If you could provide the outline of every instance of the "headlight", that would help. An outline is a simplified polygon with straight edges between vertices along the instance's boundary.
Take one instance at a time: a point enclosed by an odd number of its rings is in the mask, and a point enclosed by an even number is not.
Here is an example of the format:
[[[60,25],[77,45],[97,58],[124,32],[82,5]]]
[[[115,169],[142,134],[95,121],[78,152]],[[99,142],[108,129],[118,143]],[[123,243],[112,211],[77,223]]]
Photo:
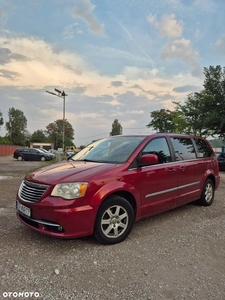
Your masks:
[[[51,196],[54,196],[63,198],[69,200],[82,197],[84,196],[87,188],[88,184],[87,182],[79,182],[75,183],[69,183],[57,184],[54,188],[51,194]]]

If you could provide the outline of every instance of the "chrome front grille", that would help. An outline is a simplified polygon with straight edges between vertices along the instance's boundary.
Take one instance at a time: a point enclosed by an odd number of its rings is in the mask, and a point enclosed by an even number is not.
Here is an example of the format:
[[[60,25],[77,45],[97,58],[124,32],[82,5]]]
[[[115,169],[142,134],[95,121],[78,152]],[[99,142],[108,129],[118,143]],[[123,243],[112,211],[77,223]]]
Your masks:
[[[25,180],[24,179],[20,186],[18,193],[19,197],[24,201],[29,202],[38,202],[41,198],[49,186],[48,185],[40,184],[39,184]]]

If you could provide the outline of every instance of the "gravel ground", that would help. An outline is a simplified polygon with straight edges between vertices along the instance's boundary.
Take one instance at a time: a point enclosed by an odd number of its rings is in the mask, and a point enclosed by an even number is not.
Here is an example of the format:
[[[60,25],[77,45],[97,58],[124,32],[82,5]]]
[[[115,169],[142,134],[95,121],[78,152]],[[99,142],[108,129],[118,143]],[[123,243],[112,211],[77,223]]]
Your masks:
[[[136,223],[129,237],[122,243],[110,246],[104,246],[97,243],[93,237],[89,237],[70,240],[61,240],[42,235],[27,228],[19,222],[15,215],[15,195],[25,173],[41,166],[42,162],[19,162],[9,157],[0,157],[0,241],[1,245],[0,252],[1,259],[0,270],[1,281],[0,292],[0,298],[5,299],[17,298],[24,299],[94,299],[105,300],[109,299],[172,300],[188,299],[209,300],[225,300],[225,220],[224,216],[225,208],[225,172],[221,173],[221,184],[215,195],[215,201],[211,207],[202,207],[191,204]]]

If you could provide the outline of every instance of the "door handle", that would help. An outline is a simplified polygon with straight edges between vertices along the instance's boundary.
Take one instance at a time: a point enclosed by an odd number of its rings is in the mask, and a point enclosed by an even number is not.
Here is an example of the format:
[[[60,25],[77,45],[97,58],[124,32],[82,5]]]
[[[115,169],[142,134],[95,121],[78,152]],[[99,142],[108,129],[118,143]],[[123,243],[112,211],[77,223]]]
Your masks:
[[[173,167],[169,167],[168,170],[170,173],[175,173],[176,169],[176,168]]]
[[[181,166],[179,167],[181,171],[184,171],[185,169],[185,167],[183,166]]]

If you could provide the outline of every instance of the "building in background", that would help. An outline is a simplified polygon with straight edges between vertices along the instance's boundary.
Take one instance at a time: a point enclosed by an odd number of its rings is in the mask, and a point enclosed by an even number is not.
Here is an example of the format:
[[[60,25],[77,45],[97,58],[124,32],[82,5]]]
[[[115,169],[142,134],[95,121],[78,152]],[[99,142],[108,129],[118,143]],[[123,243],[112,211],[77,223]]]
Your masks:
[[[54,149],[54,143],[45,143],[31,142],[30,144],[30,148],[43,149],[47,150]]]

